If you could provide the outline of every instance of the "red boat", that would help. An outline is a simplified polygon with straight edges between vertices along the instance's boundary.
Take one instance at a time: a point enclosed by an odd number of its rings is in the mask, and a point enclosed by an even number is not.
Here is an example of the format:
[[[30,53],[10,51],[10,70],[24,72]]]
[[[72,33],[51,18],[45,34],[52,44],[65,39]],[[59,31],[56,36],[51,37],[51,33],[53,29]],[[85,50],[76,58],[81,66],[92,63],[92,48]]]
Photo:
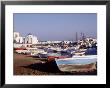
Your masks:
[[[56,57],[58,59],[63,58],[68,58],[70,56],[64,55],[66,56],[56,53],[52,53],[47,55],[49,56],[47,58],[49,62],[55,60]]]
[[[28,50],[25,48],[14,48],[14,50]]]
[[[15,52],[21,54],[25,54],[30,53],[28,52],[30,51],[25,48],[14,48]]]

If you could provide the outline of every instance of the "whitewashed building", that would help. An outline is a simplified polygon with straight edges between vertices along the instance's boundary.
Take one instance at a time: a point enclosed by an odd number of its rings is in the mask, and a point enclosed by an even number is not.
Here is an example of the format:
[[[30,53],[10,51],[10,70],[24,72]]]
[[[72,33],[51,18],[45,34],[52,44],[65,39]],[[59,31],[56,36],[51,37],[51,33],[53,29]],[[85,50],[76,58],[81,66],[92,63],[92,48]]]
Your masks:
[[[21,43],[19,44],[23,43],[23,37],[21,37],[19,32],[14,32],[14,43],[19,43],[17,44]]]
[[[25,40],[24,38],[25,44],[37,44],[38,42],[38,41],[37,37],[29,33],[25,38]]]
[[[28,47],[34,44],[37,44],[38,42],[38,41],[37,37],[29,33],[26,37],[24,37],[20,36],[20,33],[18,32],[14,32],[14,37],[13,41],[14,43],[14,47]]]
[[[18,32],[14,32],[14,39],[20,36],[20,33]]]

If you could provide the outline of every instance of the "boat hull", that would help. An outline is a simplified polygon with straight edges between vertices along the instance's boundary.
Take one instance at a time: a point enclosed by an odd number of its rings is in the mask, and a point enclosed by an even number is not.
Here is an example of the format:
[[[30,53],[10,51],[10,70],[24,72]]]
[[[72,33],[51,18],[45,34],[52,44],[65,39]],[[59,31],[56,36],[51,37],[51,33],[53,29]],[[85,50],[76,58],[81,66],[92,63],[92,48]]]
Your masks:
[[[97,68],[96,69],[97,57],[95,56],[88,56],[82,57],[82,58],[78,56],[78,57],[69,58],[61,59],[55,59],[57,65],[60,71],[67,72],[86,72],[96,70]]]
[[[59,70],[65,72],[87,72],[96,70],[96,63],[90,63],[92,64],[79,65],[58,65]]]

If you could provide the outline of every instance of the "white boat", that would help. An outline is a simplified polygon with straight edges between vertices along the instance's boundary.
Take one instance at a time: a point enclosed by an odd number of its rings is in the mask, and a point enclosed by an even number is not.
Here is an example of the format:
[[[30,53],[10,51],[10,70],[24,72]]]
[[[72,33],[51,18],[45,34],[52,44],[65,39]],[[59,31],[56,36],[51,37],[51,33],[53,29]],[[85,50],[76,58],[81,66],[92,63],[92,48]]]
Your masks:
[[[25,48],[15,48],[15,52],[19,54],[30,54],[30,51]]]
[[[84,56],[74,56],[71,58],[59,59],[55,59],[57,65],[60,71],[67,72],[75,72],[73,71],[78,72],[86,72],[94,70],[96,70],[97,55],[86,55]]]

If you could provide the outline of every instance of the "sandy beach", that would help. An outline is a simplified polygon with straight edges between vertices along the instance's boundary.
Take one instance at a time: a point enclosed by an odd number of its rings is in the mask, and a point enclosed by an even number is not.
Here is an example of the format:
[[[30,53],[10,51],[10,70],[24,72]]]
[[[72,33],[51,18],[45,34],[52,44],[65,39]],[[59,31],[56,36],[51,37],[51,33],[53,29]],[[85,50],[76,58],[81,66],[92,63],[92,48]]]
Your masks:
[[[13,66],[14,72],[13,74],[16,75],[97,75],[97,70],[96,70],[89,72],[73,72],[72,73],[66,72],[61,72],[58,68],[55,62],[45,63],[46,61],[47,60],[43,59],[42,60],[38,58],[34,58],[29,56],[30,55],[26,55],[18,54],[14,53],[14,60],[13,58],[14,62],[14,66],[13,64],[14,68]]]

